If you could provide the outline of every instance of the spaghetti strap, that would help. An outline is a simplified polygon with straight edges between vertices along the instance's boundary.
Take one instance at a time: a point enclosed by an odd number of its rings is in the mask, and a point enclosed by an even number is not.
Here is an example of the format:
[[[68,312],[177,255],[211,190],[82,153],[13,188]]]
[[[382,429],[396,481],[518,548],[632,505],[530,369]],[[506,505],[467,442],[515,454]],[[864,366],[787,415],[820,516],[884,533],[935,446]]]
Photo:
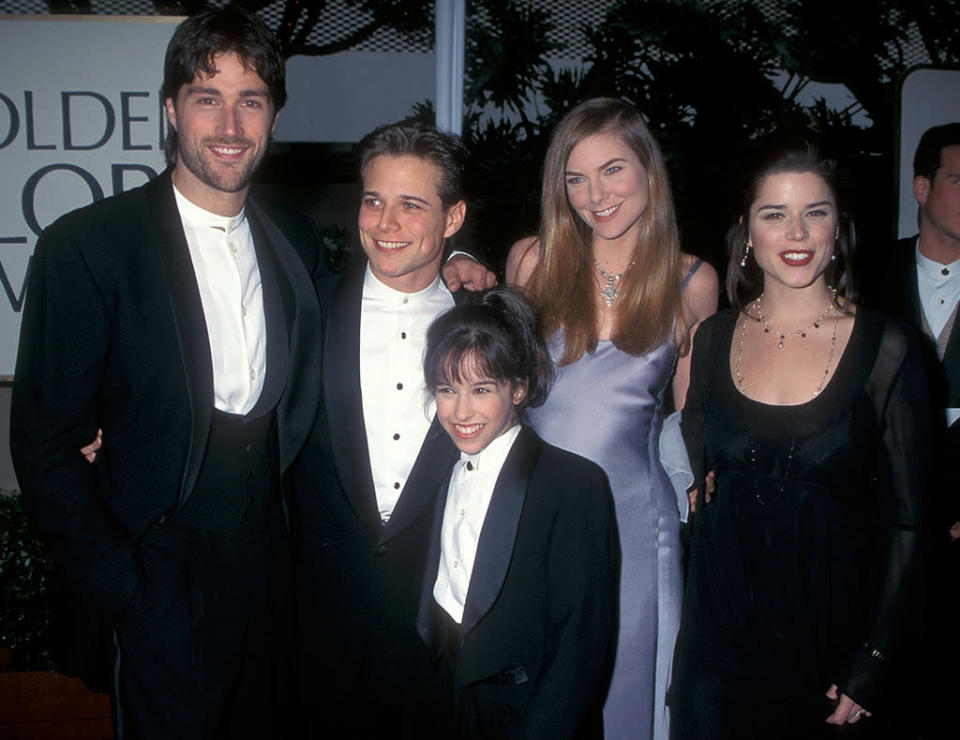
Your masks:
[[[700,258],[696,258],[684,278],[681,284],[681,290],[685,289],[689,281],[695,273],[703,263],[703,260]]]

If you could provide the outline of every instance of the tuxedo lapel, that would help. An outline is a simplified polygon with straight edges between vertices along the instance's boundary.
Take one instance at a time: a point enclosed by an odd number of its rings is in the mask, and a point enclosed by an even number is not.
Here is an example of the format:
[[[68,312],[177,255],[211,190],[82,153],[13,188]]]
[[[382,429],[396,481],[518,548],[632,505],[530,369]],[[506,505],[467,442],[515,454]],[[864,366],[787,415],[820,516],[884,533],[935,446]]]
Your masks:
[[[946,397],[944,402],[946,408],[960,408],[960,308],[958,314],[953,324],[942,361],[943,371],[946,387]]]
[[[498,478],[482,528],[464,610],[461,628],[462,640],[494,604],[500,592],[510,564],[529,481],[538,460],[542,444],[537,436],[527,429],[522,428],[506,460]]]
[[[457,456],[457,449],[439,423],[435,415],[420,449],[416,460],[392,514],[381,535],[380,540],[383,544],[404,530],[409,524],[420,516],[424,508],[437,497],[442,479],[447,475]]]
[[[946,349],[943,360],[944,369],[948,379],[948,384],[953,392],[950,401],[954,404],[960,397],[960,362],[960,311],[958,311],[958,317],[955,321]]]
[[[433,596],[433,591],[438,572],[441,553],[441,533],[446,500],[453,468],[452,463],[440,483],[434,505],[434,512],[424,571],[417,617],[417,631],[435,659],[442,653],[445,643],[436,616],[438,607]]]
[[[898,272],[898,276],[902,283],[903,305],[904,317],[918,327],[922,327],[924,322],[922,305],[920,299],[914,242],[910,241],[908,248],[901,250],[900,260],[901,268]]]
[[[297,252],[283,233],[256,202],[248,199],[247,206],[261,276],[267,332],[267,372],[264,399],[271,409],[277,400],[280,471],[286,470],[305,443],[315,418],[321,393],[322,321],[313,283]]]
[[[368,446],[364,424],[360,380],[360,325],[364,263],[348,270],[333,291],[325,326],[323,383],[331,444],[338,476],[346,496],[358,517],[372,528],[380,529],[380,521],[369,459]]]
[[[289,361],[289,343],[287,311],[288,302],[283,301],[282,294],[288,294],[289,290],[282,289],[279,279],[279,268],[265,232],[252,212],[248,210],[248,214],[260,278],[266,333],[266,367],[263,387],[259,398],[248,416],[257,418],[273,410],[285,388]]]
[[[213,375],[210,347],[199,289],[175,199],[170,175],[168,171],[146,185],[146,192],[150,210],[154,217],[152,241],[159,253],[175,323],[189,399],[191,418],[191,434],[178,499],[178,510],[185,504],[196,483],[209,433],[214,402]]]

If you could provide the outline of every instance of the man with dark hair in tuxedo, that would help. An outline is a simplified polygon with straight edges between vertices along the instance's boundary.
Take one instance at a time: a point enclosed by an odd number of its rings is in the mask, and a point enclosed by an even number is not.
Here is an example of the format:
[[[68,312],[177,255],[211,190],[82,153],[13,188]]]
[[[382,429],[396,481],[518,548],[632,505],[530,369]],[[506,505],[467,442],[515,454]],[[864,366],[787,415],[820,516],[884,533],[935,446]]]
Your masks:
[[[955,525],[951,532],[954,539],[960,536],[960,489],[949,469],[949,462],[960,455],[960,327],[956,321],[960,296],[960,121],[930,128],[921,137],[913,159],[914,178],[913,191],[918,204],[918,234],[897,241],[893,250],[886,253],[865,252],[861,260],[865,266],[862,288],[865,303],[903,319],[924,336],[932,382],[933,397],[944,427],[938,464],[941,474],[934,477],[940,488],[930,500],[938,502],[935,512],[938,531]]]
[[[340,276],[320,283],[319,294],[324,310],[324,418],[319,417],[311,438],[294,471],[296,511],[300,531],[297,541],[303,564],[299,604],[303,703],[320,731],[348,732],[357,737],[444,737],[445,685],[416,629],[417,609],[436,495],[458,451],[436,421],[433,402],[424,394],[422,359],[428,325],[456,301],[439,276],[446,241],[462,227],[466,213],[463,188],[464,150],[458,139],[415,120],[377,128],[361,141],[358,151],[363,188],[357,222],[364,257]]]
[[[937,428],[931,496],[931,541],[927,604],[921,627],[926,643],[917,685],[922,687],[922,699],[915,714],[931,737],[954,737],[957,731],[949,713],[925,711],[928,706],[948,706],[960,689],[951,646],[956,629],[956,616],[960,603],[960,487],[953,464],[960,456],[960,322],[956,321],[960,299],[960,121],[930,128],[921,136],[913,160],[913,192],[918,204],[918,234],[900,240],[887,252],[865,250],[863,258],[862,290],[865,304],[896,316],[912,326],[922,336]]]
[[[306,441],[319,403],[321,326],[313,279],[320,253],[312,224],[303,217],[262,206],[248,196],[251,176],[263,157],[285,99],[285,62],[274,36],[255,15],[233,6],[202,10],[179,25],[167,49],[162,92],[170,128],[167,171],[145,185],[65,215],[43,231],[32,262],[14,386],[11,435],[14,463],[28,509],[52,551],[62,584],[96,606],[100,619],[111,627],[116,659],[112,695],[118,737],[169,739],[284,736],[289,704],[293,577],[283,475]],[[102,427],[107,440],[91,465],[78,452]]]

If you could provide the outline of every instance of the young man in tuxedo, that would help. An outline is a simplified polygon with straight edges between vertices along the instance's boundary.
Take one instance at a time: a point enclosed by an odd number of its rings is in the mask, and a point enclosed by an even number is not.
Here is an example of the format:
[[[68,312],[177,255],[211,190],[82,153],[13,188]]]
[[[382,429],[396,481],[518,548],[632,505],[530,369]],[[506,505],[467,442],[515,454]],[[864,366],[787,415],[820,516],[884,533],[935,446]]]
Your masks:
[[[931,494],[931,546],[927,563],[927,603],[921,627],[927,645],[923,655],[922,674],[943,677],[931,684],[915,682],[924,686],[923,705],[950,703],[960,688],[950,652],[944,649],[954,638],[957,609],[960,605],[960,491],[952,464],[960,455],[960,322],[956,321],[960,299],[960,121],[930,128],[920,138],[913,160],[913,192],[918,204],[918,234],[899,240],[886,254],[865,253],[862,291],[865,304],[892,314],[909,324],[922,336],[937,427]],[[931,737],[952,737],[957,731],[948,714],[920,712],[925,730]]]
[[[443,684],[435,673],[431,657],[416,631],[416,614],[433,510],[440,482],[456,456],[456,449],[435,419],[434,405],[424,391],[422,360],[427,328],[436,316],[454,305],[454,298],[439,276],[446,241],[462,227],[466,213],[462,183],[464,152],[457,139],[419,122],[408,121],[376,129],[359,144],[363,189],[357,221],[364,258],[341,276],[319,284],[324,315],[324,407],[294,475],[302,563],[300,625],[303,707],[320,728],[352,731],[356,737],[388,732],[397,737],[442,737]]]
[[[931,500],[937,502],[935,513],[938,536],[944,536],[951,525],[954,539],[960,536],[960,499],[956,485],[949,473],[949,462],[960,453],[960,328],[956,320],[960,295],[960,121],[930,128],[922,136],[915,151],[913,191],[918,204],[918,234],[897,241],[893,250],[883,255],[865,253],[863,262],[866,267],[862,288],[866,304],[897,316],[912,326],[924,336],[934,400],[945,431],[941,439],[940,469],[946,474]]]
[[[32,262],[14,386],[11,437],[14,462],[27,507],[52,550],[63,584],[95,605],[101,619],[112,628],[115,657],[113,692],[117,736],[164,739],[283,736],[288,711],[293,579],[286,501],[281,478],[308,438],[320,397],[321,320],[313,283],[319,252],[311,223],[292,214],[268,209],[248,197],[250,178],[263,157],[286,97],[284,59],[275,38],[257,17],[233,6],[203,10],[179,25],[167,49],[162,92],[170,128],[167,171],[144,186],[67,214],[42,233]],[[100,428],[107,440],[91,466],[78,451]]]

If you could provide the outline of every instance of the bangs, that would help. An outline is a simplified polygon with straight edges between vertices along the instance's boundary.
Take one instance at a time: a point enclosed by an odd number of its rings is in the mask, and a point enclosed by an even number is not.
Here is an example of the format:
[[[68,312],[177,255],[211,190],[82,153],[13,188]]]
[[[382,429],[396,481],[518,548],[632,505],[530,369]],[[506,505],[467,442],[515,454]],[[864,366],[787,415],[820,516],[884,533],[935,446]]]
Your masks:
[[[464,383],[468,381],[487,380],[502,382],[510,380],[506,377],[499,377],[485,353],[479,345],[478,337],[473,337],[471,342],[464,346],[450,346],[438,360],[435,375],[431,384],[434,387],[446,383]]]

